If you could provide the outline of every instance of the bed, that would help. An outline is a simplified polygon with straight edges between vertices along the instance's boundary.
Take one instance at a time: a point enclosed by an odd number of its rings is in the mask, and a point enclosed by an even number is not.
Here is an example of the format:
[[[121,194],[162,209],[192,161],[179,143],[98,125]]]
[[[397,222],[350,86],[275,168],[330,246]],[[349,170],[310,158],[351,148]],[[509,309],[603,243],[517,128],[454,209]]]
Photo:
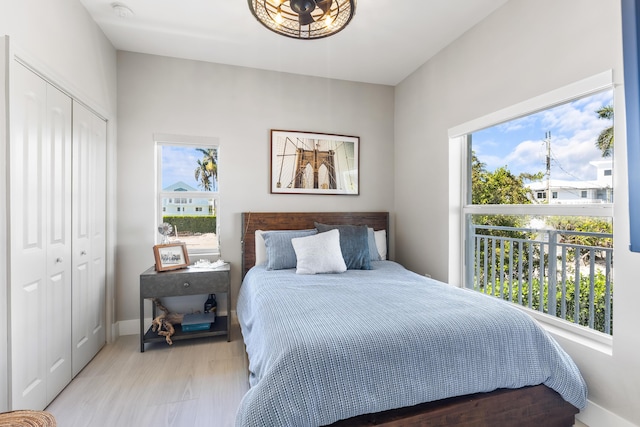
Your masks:
[[[397,426],[508,426],[573,426],[575,414],[586,405],[586,386],[577,368],[565,352],[526,314],[507,303],[420,276],[391,261],[371,259],[370,270],[349,269],[339,274],[296,275],[296,268],[268,269],[266,264],[256,265],[256,230],[313,230],[317,223],[335,225],[366,225],[374,231],[384,230],[384,244],[388,242],[389,217],[387,212],[361,213],[243,213],[243,281],[238,300],[237,311],[248,356],[250,388],[238,408],[236,426],[302,426],[311,425],[356,426],[374,425]]]

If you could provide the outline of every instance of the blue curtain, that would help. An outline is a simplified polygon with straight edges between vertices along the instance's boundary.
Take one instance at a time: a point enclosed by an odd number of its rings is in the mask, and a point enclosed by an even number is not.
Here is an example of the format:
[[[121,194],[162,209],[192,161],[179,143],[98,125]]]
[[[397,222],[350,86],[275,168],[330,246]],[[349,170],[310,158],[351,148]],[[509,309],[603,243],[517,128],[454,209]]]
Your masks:
[[[638,27],[640,17],[638,13],[640,0],[622,0],[622,21],[624,65],[624,76],[626,107],[627,137],[629,196],[630,230],[630,250],[634,252],[640,252],[640,110],[639,53],[638,48],[640,44]]]

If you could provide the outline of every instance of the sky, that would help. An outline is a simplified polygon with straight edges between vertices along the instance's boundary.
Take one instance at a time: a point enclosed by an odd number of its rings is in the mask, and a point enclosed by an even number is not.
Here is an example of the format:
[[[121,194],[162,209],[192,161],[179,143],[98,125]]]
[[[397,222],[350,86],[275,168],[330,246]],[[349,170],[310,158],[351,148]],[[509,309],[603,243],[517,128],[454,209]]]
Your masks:
[[[472,133],[472,148],[480,161],[484,163],[487,170],[492,171],[504,165],[515,175],[525,172],[531,173],[544,172],[546,167],[546,153],[545,132],[551,132],[551,179],[572,180],[596,180],[596,168],[589,164],[590,161],[603,160],[601,153],[595,146],[595,141],[602,130],[612,125],[612,120],[599,119],[596,111],[602,107],[613,104],[613,90],[602,92],[562,105]]]
[[[179,181],[184,182],[197,190],[202,190],[195,179],[195,170],[197,167],[197,161],[203,159],[203,154],[199,151],[197,151],[197,147],[189,146],[162,145],[162,180],[161,187],[165,188]]]

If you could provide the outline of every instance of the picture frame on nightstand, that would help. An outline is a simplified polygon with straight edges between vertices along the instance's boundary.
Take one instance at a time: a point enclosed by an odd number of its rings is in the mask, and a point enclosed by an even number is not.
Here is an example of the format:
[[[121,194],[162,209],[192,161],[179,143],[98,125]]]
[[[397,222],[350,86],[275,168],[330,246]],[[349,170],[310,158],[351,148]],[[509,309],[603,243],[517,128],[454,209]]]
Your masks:
[[[156,271],[164,271],[180,269],[188,267],[190,263],[187,248],[185,243],[170,243],[168,244],[160,244],[154,246],[155,266]]]

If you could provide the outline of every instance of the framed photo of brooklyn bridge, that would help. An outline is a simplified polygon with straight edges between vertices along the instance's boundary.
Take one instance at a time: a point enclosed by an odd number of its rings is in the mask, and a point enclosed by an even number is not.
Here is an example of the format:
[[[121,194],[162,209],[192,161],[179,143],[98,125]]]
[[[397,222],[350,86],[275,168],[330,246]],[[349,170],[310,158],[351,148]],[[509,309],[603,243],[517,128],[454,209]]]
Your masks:
[[[271,193],[292,194],[351,195],[359,195],[359,137],[342,135],[280,130],[271,130],[271,180],[270,187]]]

